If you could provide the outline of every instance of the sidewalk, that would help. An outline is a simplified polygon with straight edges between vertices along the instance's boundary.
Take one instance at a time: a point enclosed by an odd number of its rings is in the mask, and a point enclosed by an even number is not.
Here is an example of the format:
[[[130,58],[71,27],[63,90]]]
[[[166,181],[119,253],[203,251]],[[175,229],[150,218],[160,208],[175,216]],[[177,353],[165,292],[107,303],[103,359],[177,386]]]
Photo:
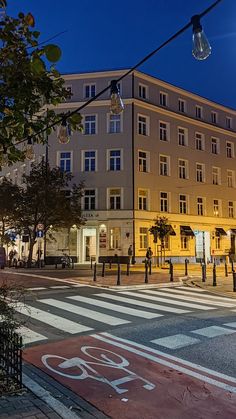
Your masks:
[[[236,299],[236,292],[233,292],[233,282],[232,275],[230,272],[228,277],[218,276],[217,275],[216,282],[217,286],[213,286],[213,279],[212,275],[207,277],[206,282],[202,282],[202,281],[201,277],[198,277],[190,276],[184,281],[189,285],[191,285],[200,287],[204,289],[209,292],[211,292],[218,295],[225,296]]]

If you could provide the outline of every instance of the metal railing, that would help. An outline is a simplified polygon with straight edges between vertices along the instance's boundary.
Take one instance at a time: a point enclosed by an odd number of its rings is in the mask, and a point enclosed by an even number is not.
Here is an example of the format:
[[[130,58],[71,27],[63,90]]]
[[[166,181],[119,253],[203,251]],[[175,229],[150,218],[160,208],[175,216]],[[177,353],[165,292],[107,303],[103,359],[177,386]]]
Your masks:
[[[0,327],[0,394],[1,392],[1,383],[3,389],[10,389],[14,383],[14,390],[22,387],[22,337],[20,336],[10,328],[6,325],[2,324]]]

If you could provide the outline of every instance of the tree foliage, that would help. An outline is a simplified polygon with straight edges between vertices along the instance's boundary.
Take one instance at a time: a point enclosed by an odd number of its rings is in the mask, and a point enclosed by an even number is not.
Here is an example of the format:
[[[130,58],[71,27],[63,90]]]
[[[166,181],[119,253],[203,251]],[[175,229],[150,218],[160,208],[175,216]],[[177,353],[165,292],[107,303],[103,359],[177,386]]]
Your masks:
[[[5,244],[8,245],[11,243],[12,239],[11,230],[15,228],[16,218],[16,211],[15,213],[17,203],[19,200],[20,194],[20,190],[17,185],[14,185],[11,181],[4,177],[0,186],[0,244],[1,246]]]
[[[5,15],[0,22],[0,94],[0,160],[7,152],[9,163],[25,159],[24,148],[16,144],[25,139],[31,139],[38,143],[46,143],[46,134],[50,134],[52,130],[51,125],[59,121],[63,114],[55,111],[55,106],[65,101],[71,95],[64,86],[64,81],[60,74],[55,67],[55,63],[61,56],[60,48],[54,44],[45,45],[39,42],[40,31],[35,30],[35,20],[31,13],[26,14],[21,13],[15,18]],[[73,130],[81,129],[81,116],[76,114],[67,119]],[[0,1],[0,8],[4,6],[5,1]]]
[[[161,260],[162,258],[162,253],[164,249],[164,260],[165,258],[165,238],[169,236],[171,232],[170,225],[167,217],[157,217],[154,224],[149,230],[152,235],[153,235],[155,244],[157,241],[157,239],[159,239],[161,243]]]

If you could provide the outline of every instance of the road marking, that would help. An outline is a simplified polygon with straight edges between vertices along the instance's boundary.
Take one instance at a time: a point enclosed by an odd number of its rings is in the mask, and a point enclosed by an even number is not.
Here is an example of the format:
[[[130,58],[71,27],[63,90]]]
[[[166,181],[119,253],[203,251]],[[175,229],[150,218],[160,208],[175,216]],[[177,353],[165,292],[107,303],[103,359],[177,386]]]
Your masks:
[[[217,301],[213,301],[208,299],[205,300],[200,297],[191,297],[179,295],[172,295],[166,292],[162,291],[152,291],[144,290],[143,293],[145,293],[155,295],[162,295],[169,298],[174,299],[180,300],[184,301],[184,305],[185,303],[185,301],[191,301],[198,303],[207,304],[205,303],[216,306],[229,307],[235,307],[235,304],[229,303],[222,303]]]
[[[27,288],[27,290],[32,291],[46,290],[48,288],[44,287],[29,287],[31,288]]]
[[[96,334],[92,335],[94,338],[136,354],[141,356],[145,358],[160,364],[174,369],[187,375],[191,376],[200,380],[216,386],[230,392],[236,393],[236,387],[220,381],[218,381],[214,378],[199,373],[190,369],[186,368],[186,364],[197,370],[203,371],[214,376],[223,378],[230,382],[236,383],[236,378],[224,375],[192,363],[188,362],[153,349],[122,338],[118,338],[107,333],[103,333],[99,335]],[[172,359],[174,358],[184,365],[183,367],[180,365],[170,362],[167,358]],[[164,359],[150,354],[151,353],[161,355],[167,359]],[[143,349],[149,352],[149,353],[144,352],[139,349],[135,349],[135,347]],[[122,342],[128,343],[128,345],[123,343]],[[132,345],[134,346],[127,346]]]
[[[138,306],[149,308],[162,311],[171,312],[178,314],[188,313],[191,311],[164,306],[159,305],[146,302],[147,301],[141,301],[134,298],[130,299],[130,298],[120,296],[120,292],[119,295],[113,295],[105,293],[101,293],[96,295],[97,297],[101,297],[109,299],[116,301],[122,302],[133,305]],[[127,293],[124,294],[129,294],[136,297],[136,295],[132,293]]]
[[[200,342],[200,340],[195,338],[193,338],[183,334],[177,334],[175,335],[168,336],[161,338],[151,340],[152,343],[169,348],[170,349],[178,349],[187,346],[195,344]]]
[[[51,286],[48,288],[53,289],[67,289],[71,287],[67,285],[64,286],[62,285],[57,286],[59,285],[55,286]]]
[[[93,330],[92,328],[79,324],[61,317],[28,305],[18,305],[15,307],[14,305],[14,310],[24,315],[35,319],[39,321],[47,324],[65,332],[72,334],[84,332]]]
[[[42,303],[55,307],[60,308],[58,309],[69,311],[70,313],[77,314],[84,317],[110,325],[114,326],[124,324],[130,323],[130,321],[108,315],[105,314],[97,311],[91,310],[86,308],[61,301],[54,299],[43,299],[38,302]]]
[[[231,334],[236,332],[235,330],[232,330],[228,329],[218,326],[211,326],[209,327],[203,328],[192,331],[190,332],[196,334],[210,338],[223,335]]]
[[[224,326],[228,326],[234,328],[236,328],[236,322],[231,322],[229,323],[225,323]]]
[[[208,294],[203,295],[201,294],[200,298],[203,299],[209,299],[209,302],[211,298],[212,299],[216,301],[225,301],[235,305],[236,305],[236,302],[234,303],[231,298],[215,296],[213,295],[206,295]],[[197,294],[195,294],[190,291],[191,292],[186,291],[182,291],[182,292],[175,289],[170,289],[169,288],[168,293],[181,295],[183,296],[188,295],[193,297],[194,299],[196,295]]]
[[[177,301],[173,300],[173,296],[172,298],[171,295],[169,299],[160,297],[155,295],[154,297],[153,292],[154,291],[148,291],[144,290],[137,293],[140,295],[135,294],[132,292],[124,292],[126,291],[119,293],[121,294],[133,296],[140,298],[143,298],[148,300],[166,303],[172,305],[177,305],[177,306],[193,308],[203,310],[212,310],[215,308],[208,306],[185,302],[185,300],[182,300],[182,302]],[[152,295],[147,295],[147,294],[151,294]],[[176,310],[178,309],[173,309]]]
[[[31,343],[48,339],[47,337],[36,332],[24,326],[23,326],[16,328],[17,333],[18,333],[22,336],[23,344],[25,345]]]
[[[177,288],[184,290],[188,290],[188,291],[190,290],[197,293],[205,293],[206,291],[200,288],[196,288],[185,286],[181,286]]]
[[[133,316],[149,319],[155,318],[160,316],[159,314],[131,308],[116,304],[109,303],[104,301],[100,301],[96,299],[79,296],[72,296],[67,298],[70,299],[82,302],[111,310],[127,314]]]

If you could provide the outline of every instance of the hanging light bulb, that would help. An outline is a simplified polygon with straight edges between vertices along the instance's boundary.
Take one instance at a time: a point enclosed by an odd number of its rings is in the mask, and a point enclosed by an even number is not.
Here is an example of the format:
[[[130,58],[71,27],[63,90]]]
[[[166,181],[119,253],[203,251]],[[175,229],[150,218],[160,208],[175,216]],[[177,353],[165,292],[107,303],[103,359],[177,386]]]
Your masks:
[[[32,142],[31,138],[30,140],[29,138],[25,149],[25,156],[27,160],[33,160],[35,159],[35,155],[34,148]]]
[[[203,60],[207,58],[208,58],[211,53],[211,47],[207,39],[200,22],[200,17],[199,15],[195,15],[191,18],[191,22],[193,26],[193,37],[192,35],[193,44],[192,53],[194,57],[198,60]]]
[[[0,167],[4,167],[8,166],[9,161],[8,158],[7,150],[4,146],[2,153],[1,155],[0,153]]]
[[[66,119],[64,120],[63,120],[61,124],[58,128],[57,136],[59,143],[64,144],[66,144],[70,142],[70,137],[72,133],[71,130],[70,125],[68,124]]]
[[[111,103],[110,110],[111,114],[117,115],[124,111],[124,105],[122,100],[120,94],[117,84],[117,82],[116,80],[112,80],[111,83]]]

